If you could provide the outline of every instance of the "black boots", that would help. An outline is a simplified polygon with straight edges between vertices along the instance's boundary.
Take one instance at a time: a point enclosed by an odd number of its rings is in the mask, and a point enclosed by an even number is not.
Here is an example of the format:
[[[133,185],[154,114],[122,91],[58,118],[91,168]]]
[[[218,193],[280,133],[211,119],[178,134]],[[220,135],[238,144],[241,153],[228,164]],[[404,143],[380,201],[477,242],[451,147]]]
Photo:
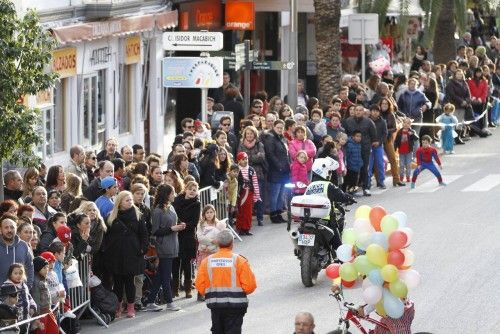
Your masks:
[[[283,218],[280,213],[280,211],[275,211],[270,213],[270,219],[273,224],[278,224],[287,222],[283,219]]]

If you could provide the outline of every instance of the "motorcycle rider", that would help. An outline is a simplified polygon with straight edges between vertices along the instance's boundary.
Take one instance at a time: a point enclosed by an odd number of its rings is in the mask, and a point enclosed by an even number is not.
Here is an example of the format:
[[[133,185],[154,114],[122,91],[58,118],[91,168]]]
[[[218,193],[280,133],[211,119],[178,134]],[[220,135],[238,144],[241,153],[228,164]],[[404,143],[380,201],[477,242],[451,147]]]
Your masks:
[[[335,232],[331,242],[332,250],[334,251],[342,244],[341,239],[342,230],[338,229],[344,226],[336,226],[335,213],[335,203],[341,203],[352,204],[356,202],[352,196],[346,193],[329,181],[332,172],[334,172],[338,169],[339,165],[337,161],[330,157],[326,157],[324,158],[319,158],[314,161],[312,168],[312,181],[305,190],[305,195],[309,195],[322,196],[328,198],[332,204],[329,217],[324,217],[328,222],[328,226]]]

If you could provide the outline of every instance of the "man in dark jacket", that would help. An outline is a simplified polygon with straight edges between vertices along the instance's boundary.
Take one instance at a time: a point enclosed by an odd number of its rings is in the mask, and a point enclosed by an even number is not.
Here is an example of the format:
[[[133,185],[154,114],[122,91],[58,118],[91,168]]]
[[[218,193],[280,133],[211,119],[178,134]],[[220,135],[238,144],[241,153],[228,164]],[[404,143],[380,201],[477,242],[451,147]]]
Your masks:
[[[84,195],[89,201],[94,201],[100,196],[104,193],[104,189],[101,188],[101,180],[108,176],[114,176],[114,166],[109,160],[99,161],[99,177],[95,179],[90,183],[89,187],[85,190]]]
[[[23,179],[18,171],[14,170],[10,170],[5,173],[4,178],[4,200],[12,200],[17,201],[21,198],[23,193],[22,189],[23,183]]]
[[[270,209],[270,218],[272,223],[284,223],[285,221],[281,215],[282,210],[284,206],[283,198],[284,188],[285,184],[290,180],[290,159],[286,140],[283,136],[284,128],[285,125],[283,120],[275,120],[273,129],[269,131],[264,140],[264,144],[268,166],[269,193]]]
[[[342,124],[348,136],[352,136],[354,131],[360,131],[362,135],[361,146],[363,165],[360,172],[360,182],[363,189],[363,196],[371,196],[369,189],[368,171],[371,148],[380,145],[377,141],[376,130],[374,122],[370,119],[364,116],[364,107],[361,105],[357,105],[355,109],[354,115],[344,120]]]
[[[423,118],[423,112],[425,112],[431,108],[431,103],[425,95],[424,93],[417,89],[418,80],[414,78],[410,78],[408,81],[408,89],[402,93],[398,100],[398,105],[399,111],[403,112],[407,116],[413,120],[413,123],[421,123]],[[413,125],[412,127],[415,131],[418,136],[420,132],[421,125]]]
[[[377,186],[381,189],[387,189],[384,183],[385,177],[384,150],[384,144],[387,138],[388,133],[386,121],[380,116],[380,108],[377,104],[370,106],[370,119],[374,122],[376,129],[376,141],[380,144],[372,146],[372,152],[370,156],[369,173],[369,185],[371,185],[371,178],[373,174],[373,169],[375,165],[377,173]]]
[[[228,143],[231,148],[231,152],[230,153],[234,156],[236,156],[236,152],[239,142],[238,144],[238,139],[236,135],[231,130],[231,117],[229,116],[224,116],[220,118],[219,128],[226,133]]]

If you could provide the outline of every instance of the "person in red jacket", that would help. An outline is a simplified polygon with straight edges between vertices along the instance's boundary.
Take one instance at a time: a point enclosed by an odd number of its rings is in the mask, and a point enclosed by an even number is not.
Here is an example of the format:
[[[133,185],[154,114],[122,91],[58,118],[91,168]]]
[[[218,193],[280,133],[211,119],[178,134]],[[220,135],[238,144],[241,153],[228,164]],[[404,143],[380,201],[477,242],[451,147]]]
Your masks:
[[[475,69],[474,68],[473,77],[467,81],[469,88],[471,97],[471,101],[472,107],[476,117],[480,115],[483,111],[487,102],[489,89],[487,80],[484,79],[483,74],[481,67],[479,67]],[[482,117],[479,126],[483,128],[482,124],[484,124]]]
[[[413,173],[412,178],[411,185],[411,189],[414,189],[417,178],[421,171],[425,169],[431,171],[436,177],[441,187],[446,185],[443,181],[440,173],[433,161],[433,158],[441,170],[442,168],[441,161],[440,161],[437,150],[430,145],[432,140],[430,136],[424,135],[422,138],[422,146],[418,148],[416,152],[417,166]]]

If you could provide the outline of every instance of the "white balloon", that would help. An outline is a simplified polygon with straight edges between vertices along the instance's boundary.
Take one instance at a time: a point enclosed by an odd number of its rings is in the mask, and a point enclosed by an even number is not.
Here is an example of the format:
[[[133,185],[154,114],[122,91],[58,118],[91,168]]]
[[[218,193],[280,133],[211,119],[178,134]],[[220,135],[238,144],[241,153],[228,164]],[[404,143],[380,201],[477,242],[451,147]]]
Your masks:
[[[371,233],[375,232],[375,230],[369,221],[369,220],[359,218],[361,219],[356,219],[353,225],[354,230],[356,231],[358,235],[365,232],[367,233]]]
[[[407,216],[404,212],[400,211],[397,211],[391,214],[394,218],[396,218],[399,224],[398,227],[401,228],[406,227],[407,225]]]
[[[406,267],[413,265],[415,258],[414,252],[408,249],[402,249],[400,250],[404,255],[405,259],[404,260],[403,266]]]
[[[363,291],[363,299],[367,304],[374,305],[382,298],[382,287],[373,285],[368,287]]]
[[[371,243],[371,234],[373,233],[367,232],[363,232],[359,234],[357,239],[356,242],[356,246],[360,249],[364,251]]]
[[[336,252],[337,257],[340,261],[344,262],[348,262],[352,260],[353,256],[352,254],[353,248],[353,246],[349,244],[341,244],[343,245],[339,246]]]
[[[362,285],[362,289],[364,290],[369,287],[374,285],[367,276],[363,281]]]
[[[409,270],[405,270],[399,271],[399,275],[400,279],[404,281],[407,286],[409,290],[415,289],[420,283],[421,279],[421,278],[420,274],[415,270],[411,269]]]

